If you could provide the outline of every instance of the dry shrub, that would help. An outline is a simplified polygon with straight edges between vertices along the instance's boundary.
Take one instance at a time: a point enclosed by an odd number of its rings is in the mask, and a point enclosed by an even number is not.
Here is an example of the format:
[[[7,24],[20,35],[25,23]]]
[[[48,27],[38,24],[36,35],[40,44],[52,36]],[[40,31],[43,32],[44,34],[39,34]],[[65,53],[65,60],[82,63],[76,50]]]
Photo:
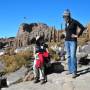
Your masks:
[[[49,52],[50,54],[51,60],[55,60],[56,61],[60,60],[60,57],[59,56],[53,49],[49,48]]]
[[[9,47],[5,49],[5,54],[12,55],[14,54],[14,50],[16,50],[12,47]]]
[[[59,55],[58,54],[54,54],[53,57],[53,58],[55,61],[59,61],[60,59]]]
[[[15,57],[16,56],[12,56],[7,55],[3,56],[3,58],[5,65],[5,72],[7,73],[8,72],[12,72],[16,70],[17,68],[18,70],[18,65],[16,60]]]
[[[89,39],[87,38],[79,38],[78,41],[78,45],[81,45],[82,46],[86,44],[86,41],[87,43]]]
[[[21,56],[27,60],[28,60],[33,57],[33,52],[31,51],[24,51],[17,54],[17,55]]]
[[[32,56],[32,52],[24,51],[26,52],[21,52],[15,55],[4,55],[2,58],[3,62],[4,60],[5,66],[5,72],[7,73],[16,71],[18,69],[24,65],[26,65],[28,61],[28,60],[31,61],[29,60]]]

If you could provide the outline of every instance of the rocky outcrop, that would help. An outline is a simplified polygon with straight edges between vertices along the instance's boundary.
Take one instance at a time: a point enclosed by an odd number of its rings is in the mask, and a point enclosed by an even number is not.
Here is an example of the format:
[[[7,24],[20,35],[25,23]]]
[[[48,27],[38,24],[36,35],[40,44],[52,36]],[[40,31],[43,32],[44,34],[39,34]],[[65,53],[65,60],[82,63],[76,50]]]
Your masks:
[[[26,46],[31,44],[31,40],[37,36],[40,35],[38,36],[43,36],[44,38],[44,40],[46,40],[50,42],[53,41],[60,41],[60,33],[62,33],[58,31],[54,28],[56,27],[49,27],[48,25],[41,23],[34,23],[28,24],[24,23],[20,25],[16,38],[16,47],[21,47]]]
[[[48,75],[47,78],[48,79],[47,83],[46,83],[43,85],[39,84],[41,83],[34,84],[33,81],[22,82],[22,83],[12,85],[7,88],[2,88],[2,90],[89,90],[90,88],[90,72],[89,74],[90,70],[90,67],[88,66],[84,66],[80,68],[78,68],[78,77],[75,79],[73,79],[71,73],[70,75],[66,75],[66,71],[65,71],[61,73],[53,73]]]

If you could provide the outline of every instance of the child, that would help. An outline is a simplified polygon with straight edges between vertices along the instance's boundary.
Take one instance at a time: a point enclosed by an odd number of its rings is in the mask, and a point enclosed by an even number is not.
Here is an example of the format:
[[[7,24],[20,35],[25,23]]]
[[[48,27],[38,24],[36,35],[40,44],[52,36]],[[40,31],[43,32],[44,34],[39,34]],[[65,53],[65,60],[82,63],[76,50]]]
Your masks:
[[[47,53],[45,48],[44,47],[44,42],[43,37],[37,36],[36,39],[36,46],[34,48],[34,56],[35,58],[33,67],[35,80],[34,83],[38,83],[40,80],[42,85],[43,84],[48,80],[46,80],[45,67],[44,57],[45,55],[48,56],[48,53]],[[44,53],[45,51],[46,53]]]

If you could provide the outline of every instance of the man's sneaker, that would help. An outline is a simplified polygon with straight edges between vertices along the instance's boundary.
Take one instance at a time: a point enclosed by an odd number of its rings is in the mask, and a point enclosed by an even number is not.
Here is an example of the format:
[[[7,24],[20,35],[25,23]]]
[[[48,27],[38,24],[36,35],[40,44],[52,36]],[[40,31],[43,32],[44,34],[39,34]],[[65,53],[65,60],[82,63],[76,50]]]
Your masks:
[[[76,78],[77,76],[77,74],[73,73],[72,76],[72,78]]]

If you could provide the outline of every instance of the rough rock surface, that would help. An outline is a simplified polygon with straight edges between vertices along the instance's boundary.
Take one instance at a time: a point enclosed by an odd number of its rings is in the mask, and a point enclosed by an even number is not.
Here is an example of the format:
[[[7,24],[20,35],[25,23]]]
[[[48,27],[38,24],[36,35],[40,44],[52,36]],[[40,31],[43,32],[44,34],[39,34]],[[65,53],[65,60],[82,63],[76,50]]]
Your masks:
[[[2,90],[90,90],[90,66],[83,66],[79,68],[78,69],[78,75],[74,80],[71,75],[66,75],[66,71],[64,71],[60,73],[53,73],[48,75],[48,82],[42,85],[40,83],[34,84],[33,81],[29,81],[20,83],[18,84],[12,85],[7,88],[3,88]]]

